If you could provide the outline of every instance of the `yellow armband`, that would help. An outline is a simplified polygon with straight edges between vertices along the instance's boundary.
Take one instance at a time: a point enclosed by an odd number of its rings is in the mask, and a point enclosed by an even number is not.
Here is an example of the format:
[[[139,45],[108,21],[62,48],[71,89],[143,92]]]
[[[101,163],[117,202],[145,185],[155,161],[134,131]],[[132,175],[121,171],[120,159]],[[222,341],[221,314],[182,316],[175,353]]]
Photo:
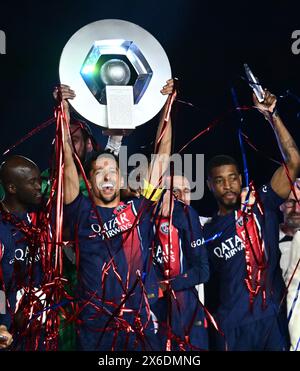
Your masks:
[[[146,180],[144,180],[144,185],[142,193],[143,196],[148,199],[152,201],[158,201],[162,193],[163,189],[159,188],[155,189],[153,185]]]

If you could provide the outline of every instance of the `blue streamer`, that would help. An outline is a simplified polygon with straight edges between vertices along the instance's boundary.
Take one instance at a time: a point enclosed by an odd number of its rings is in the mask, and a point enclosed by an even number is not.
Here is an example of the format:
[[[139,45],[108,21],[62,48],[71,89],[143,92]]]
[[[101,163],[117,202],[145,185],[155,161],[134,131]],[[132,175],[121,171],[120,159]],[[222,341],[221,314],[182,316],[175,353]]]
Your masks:
[[[235,90],[232,86],[231,91],[231,92],[235,108],[237,109],[237,114],[239,115],[240,119],[240,127],[238,133],[239,142],[241,150],[243,163],[245,181],[247,189],[248,187],[249,189],[249,174],[248,170],[247,161],[245,150],[242,133],[242,125],[244,120],[243,117],[241,110],[238,110],[239,105],[238,102],[237,95]]]

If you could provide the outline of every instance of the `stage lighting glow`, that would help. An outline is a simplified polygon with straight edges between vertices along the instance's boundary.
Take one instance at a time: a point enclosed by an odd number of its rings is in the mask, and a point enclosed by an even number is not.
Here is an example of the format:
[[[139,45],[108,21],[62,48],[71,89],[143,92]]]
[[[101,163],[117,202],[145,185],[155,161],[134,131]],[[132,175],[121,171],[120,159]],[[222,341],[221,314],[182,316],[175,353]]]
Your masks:
[[[90,74],[94,72],[95,68],[95,66],[93,65],[85,65],[82,69],[82,73],[85,74]]]

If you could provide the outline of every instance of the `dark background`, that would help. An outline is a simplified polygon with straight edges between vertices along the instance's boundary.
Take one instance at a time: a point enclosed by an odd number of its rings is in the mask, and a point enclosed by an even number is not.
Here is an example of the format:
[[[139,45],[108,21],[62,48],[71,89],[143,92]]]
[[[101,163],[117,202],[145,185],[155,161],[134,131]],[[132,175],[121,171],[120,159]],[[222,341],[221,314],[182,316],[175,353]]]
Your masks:
[[[278,96],[283,95],[287,89],[300,96],[300,55],[293,55],[291,49],[292,42],[291,35],[294,30],[300,29],[300,6],[297,1],[263,2],[253,1],[227,2],[181,0],[166,1],[162,0],[142,1],[129,0],[99,1],[53,1],[40,2],[29,1],[19,2],[8,1],[0,3],[0,29],[6,32],[7,42],[7,55],[0,55],[0,118],[1,130],[0,153],[41,123],[53,116],[52,88],[58,83],[58,65],[61,52],[68,39],[80,28],[93,21],[109,18],[123,19],[136,23],[154,35],[163,46],[169,58],[174,76],[180,79],[180,99],[193,103],[197,109],[179,103],[174,111],[175,142],[174,151],[180,148],[202,129],[208,126],[215,118],[223,116],[233,108],[230,87],[235,86],[240,105],[251,105],[251,91],[240,77],[243,72],[243,63],[247,62],[263,84]],[[195,141],[186,149],[185,153],[204,153],[206,161],[215,154],[226,153],[234,156],[241,164],[241,153],[237,139],[238,117],[230,113],[212,132]],[[281,159],[271,127],[257,112],[245,112],[244,117],[244,131],[255,145],[269,155]],[[42,169],[48,166],[51,143],[54,133],[53,126],[36,135],[12,152],[31,157]],[[269,180],[276,167],[272,162],[247,147],[246,151],[251,178],[258,184]],[[288,97],[279,100],[279,110],[299,146],[300,140],[300,104]],[[139,150],[140,146],[150,147],[155,134],[157,119],[140,127],[125,140],[131,153]],[[211,214],[216,206],[206,188],[204,199],[194,204],[203,215]],[[97,136],[101,137],[101,130],[93,125],[93,130]]]

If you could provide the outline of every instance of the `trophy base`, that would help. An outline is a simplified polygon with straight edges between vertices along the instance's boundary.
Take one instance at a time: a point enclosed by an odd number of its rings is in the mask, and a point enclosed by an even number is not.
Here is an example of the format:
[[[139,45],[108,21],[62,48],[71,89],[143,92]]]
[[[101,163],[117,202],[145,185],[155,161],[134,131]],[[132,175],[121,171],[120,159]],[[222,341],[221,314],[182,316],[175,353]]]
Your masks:
[[[104,129],[102,130],[102,134],[108,136],[126,136],[130,135],[133,131],[135,129],[111,129],[107,128],[109,129]]]

